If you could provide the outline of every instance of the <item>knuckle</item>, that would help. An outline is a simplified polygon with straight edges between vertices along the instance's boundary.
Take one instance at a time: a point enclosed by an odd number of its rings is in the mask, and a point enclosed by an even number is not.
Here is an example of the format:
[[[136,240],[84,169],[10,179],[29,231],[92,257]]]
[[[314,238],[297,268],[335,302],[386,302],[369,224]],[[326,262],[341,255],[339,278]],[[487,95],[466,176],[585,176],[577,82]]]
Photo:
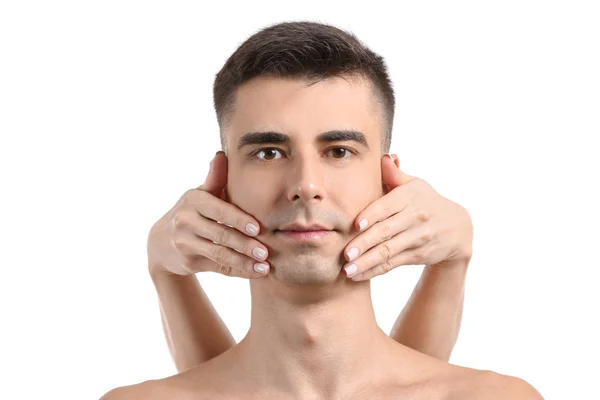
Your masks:
[[[418,220],[425,222],[428,221],[430,218],[430,214],[425,211],[419,210],[415,213]]]
[[[189,219],[186,214],[182,212],[178,212],[174,215],[173,220],[173,224],[176,228],[180,229],[185,227],[189,225]]]
[[[198,190],[194,188],[189,188],[191,189],[186,190],[183,195],[182,197],[186,199],[198,193]]]
[[[173,246],[176,250],[181,251],[185,250],[186,246],[185,242],[182,237],[176,237],[171,240],[172,247]]]
[[[378,246],[378,247],[381,257],[384,262],[389,262],[389,261],[391,257],[391,251],[387,243],[383,243]]]
[[[231,267],[230,267],[223,265],[217,265],[218,273],[229,276],[231,275]]]
[[[379,229],[379,233],[381,240],[384,240],[391,237],[392,236],[391,231],[391,227],[386,223],[381,223]]]
[[[257,247],[254,243],[250,241],[244,240],[241,247],[240,251],[245,254],[249,254],[254,247]]]
[[[215,209],[215,217],[217,222],[222,222],[224,219],[225,215],[225,211],[224,207],[220,206],[217,206]]]
[[[226,264],[225,260],[226,262],[225,248],[221,246],[215,246],[212,252],[212,259],[218,264],[222,266]]]
[[[413,205],[412,207],[411,205],[412,215],[415,220],[419,220],[420,219],[419,215],[420,215],[421,210],[417,208]]]
[[[413,253],[413,259],[416,263],[420,263],[425,260],[425,255],[426,257],[425,251],[422,249],[415,249]]]
[[[424,241],[430,241],[433,237],[433,233],[430,229],[426,229],[421,233],[420,238]]]
[[[393,265],[391,261],[392,260],[388,260],[382,264],[382,267],[385,273],[386,273],[392,270],[394,266]]]
[[[216,234],[217,243],[222,244],[228,243],[228,241],[230,237],[230,233],[228,229],[229,228],[223,227],[218,228]]]

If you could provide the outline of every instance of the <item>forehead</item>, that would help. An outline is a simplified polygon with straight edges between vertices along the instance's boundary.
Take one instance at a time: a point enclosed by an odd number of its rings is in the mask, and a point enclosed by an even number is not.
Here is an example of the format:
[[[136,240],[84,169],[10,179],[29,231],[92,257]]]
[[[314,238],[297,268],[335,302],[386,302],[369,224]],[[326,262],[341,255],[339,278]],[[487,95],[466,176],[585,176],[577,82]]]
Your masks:
[[[380,138],[381,123],[380,110],[374,93],[368,80],[358,77],[343,78],[335,77],[326,79],[311,85],[305,80],[262,76],[250,80],[239,87],[236,93],[235,104],[228,131],[228,143],[232,144],[247,131],[264,131],[269,130],[283,132],[291,136],[316,136],[324,132],[334,130],[353,130],[363,132],[374,149]]]

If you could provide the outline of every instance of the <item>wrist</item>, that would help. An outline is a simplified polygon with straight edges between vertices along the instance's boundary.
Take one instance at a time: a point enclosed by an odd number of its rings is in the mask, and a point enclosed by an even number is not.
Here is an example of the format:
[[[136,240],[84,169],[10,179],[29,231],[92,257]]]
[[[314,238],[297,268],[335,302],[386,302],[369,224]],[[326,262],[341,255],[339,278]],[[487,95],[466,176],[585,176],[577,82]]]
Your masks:
[[[164,268],[161,264],[153,262],[148,262],[148,272],[152,280],[155,281],[158,279],[162,279],[177,276],[177,275],[170,272]]]
[[[444,260],[438,263],[425,266],[425,270],[429,272],[444,273],[461,274],[465,274],[468,268],[471,259],[469,258],[456,259],[448,260]]]

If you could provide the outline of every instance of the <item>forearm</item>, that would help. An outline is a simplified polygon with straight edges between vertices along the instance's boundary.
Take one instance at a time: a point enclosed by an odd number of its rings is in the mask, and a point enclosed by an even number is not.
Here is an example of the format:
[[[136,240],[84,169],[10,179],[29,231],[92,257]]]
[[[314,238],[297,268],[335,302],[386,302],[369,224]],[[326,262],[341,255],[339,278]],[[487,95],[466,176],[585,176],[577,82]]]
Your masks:
[[[466,273],[469,261],[460,262],[456,261],[446,265],[430,266],[425,266],[422,274],[409,300],[395,322],[390,335],[395,340],[418,351],[448,362],[458,336],[462,317]]]
[[[149,268],[150,275],[157,291],[163,329],[171,355],[179,373],[211,359],[222,353],[235,345],[235,340],[218,314],[194,274],[186,276],[173,275],[156,268]]]

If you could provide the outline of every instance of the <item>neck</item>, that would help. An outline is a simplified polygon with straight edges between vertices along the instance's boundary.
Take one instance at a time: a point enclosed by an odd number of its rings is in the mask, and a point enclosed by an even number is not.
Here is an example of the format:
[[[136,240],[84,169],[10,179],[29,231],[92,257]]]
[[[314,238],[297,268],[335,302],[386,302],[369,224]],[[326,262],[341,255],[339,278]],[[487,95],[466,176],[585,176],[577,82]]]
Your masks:
[[[250,330],[239,345],[244,364],[260,379],[262,384],[295,394],[300,398],[320,397],[331,398],[347,389],[350,379],[363,379],[370,382],[385,379],[385,371],[392,362],[392,353],[397,354],[399,345],[380,329],[376,322],[370,294],[370,281],[356,282],[349,280],[341,274],[335,283],[326,285],[289,285],[268,276],[251,281],[252,309]]]

